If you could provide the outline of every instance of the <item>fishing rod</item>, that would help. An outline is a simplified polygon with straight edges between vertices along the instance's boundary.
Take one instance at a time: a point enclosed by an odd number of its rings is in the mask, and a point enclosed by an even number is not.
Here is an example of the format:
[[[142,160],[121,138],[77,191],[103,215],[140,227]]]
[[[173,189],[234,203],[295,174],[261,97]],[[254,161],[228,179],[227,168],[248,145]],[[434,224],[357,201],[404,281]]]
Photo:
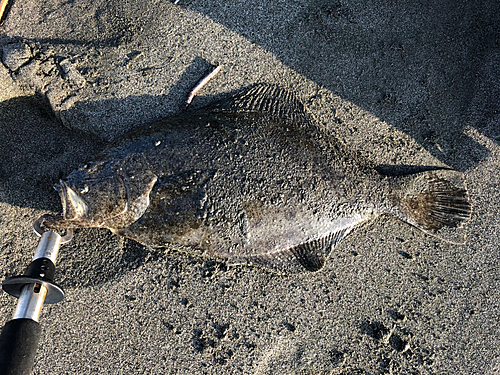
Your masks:
[[[24,274],[6,279],[2,284],[3,291],[19,299],[11,320],[4,325],[0,335],[0,375],[29,375],[32,371],[34,360],[40,337],[41,329],[39,322],[40,315],[44,304],[52,304],[62,301],[64,297],[64,293],[61,287],[54,283],[55,265],[60,246],[70,241],[73,235],[72,230],[68,230],[64,237],[53,231],[42,229],[41,222],[48,216],[43,216],[33,224],[34,231],[41,238],[32,261],[28,266]]]

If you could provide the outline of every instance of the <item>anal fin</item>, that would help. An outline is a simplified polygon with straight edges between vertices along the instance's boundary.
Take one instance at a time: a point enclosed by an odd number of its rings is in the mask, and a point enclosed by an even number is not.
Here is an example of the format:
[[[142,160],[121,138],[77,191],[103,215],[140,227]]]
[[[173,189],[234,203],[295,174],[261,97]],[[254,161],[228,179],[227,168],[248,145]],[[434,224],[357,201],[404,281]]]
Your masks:
[[[286,273],[294,273],[306,271],[315,272],[319,270],[323,267],[328,256],[334,247],[353,230],[357,226],[348,226],[337,230],[326,236],[301,243],[295,246],[276,250],[251,256],[246,258],[247,261],[253,264],[271,269],[275,271]]]

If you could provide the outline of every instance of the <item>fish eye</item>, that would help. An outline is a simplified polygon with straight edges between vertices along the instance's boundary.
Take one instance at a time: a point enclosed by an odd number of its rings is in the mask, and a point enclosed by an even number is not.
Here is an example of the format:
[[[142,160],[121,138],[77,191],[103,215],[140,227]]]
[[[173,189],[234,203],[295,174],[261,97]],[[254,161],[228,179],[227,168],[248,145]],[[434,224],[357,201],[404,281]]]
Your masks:
[[[79,191],[81,194],[84,194],[88,192],[89,190],[89,186],[86,184],[84,184],[83,187],[80,188]]]
[[[106,163],[102,161],[100,161],[94,162],[94,161],[87,164],[85,170],[86,170],[86,174],[89,175],[95,174],[101,171],[104,167]]]

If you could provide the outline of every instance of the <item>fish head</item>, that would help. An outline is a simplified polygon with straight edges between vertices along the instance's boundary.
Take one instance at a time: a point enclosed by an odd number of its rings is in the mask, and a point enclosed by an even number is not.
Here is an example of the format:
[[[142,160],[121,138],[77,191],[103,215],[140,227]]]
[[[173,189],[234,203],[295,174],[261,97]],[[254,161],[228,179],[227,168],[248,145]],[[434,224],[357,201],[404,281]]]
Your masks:
[[[122,168],[102,166],[98,168],[94,165],[90,167],[86,166],[74,171],[65,179],[60,181],[53,187],[58,191],[62,205],[62,215],[47,220],[43,225],[55,229],[72,228],[101,227],[116,230],[127,227],[141,217],[149,205],[149,194],[157,178],[152,172],[144,171],[137,173],[130,173]],[[99,174],[95,170],[99,169]]]

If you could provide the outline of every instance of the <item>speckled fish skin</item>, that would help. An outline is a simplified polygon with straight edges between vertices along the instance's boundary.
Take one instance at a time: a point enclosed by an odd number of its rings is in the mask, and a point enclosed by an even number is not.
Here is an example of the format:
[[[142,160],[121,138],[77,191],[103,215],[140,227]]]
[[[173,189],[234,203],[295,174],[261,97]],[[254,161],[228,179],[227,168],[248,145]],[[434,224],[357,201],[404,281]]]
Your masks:
[[[470,217],[470,206],[465,189],[433,173],[420,174],[420,183],[414,176],[392,177],[381,175],[368,163],[358,158],[313,125],[300,102],[287,91],[275,86],[256,85],[202,110],[184,114],[143,128],[120,139],[60,183],[59,190],[63,204],[64,217],[49,219],[45,225],[53,228],[76,227],[101,227],[150,246],[159,247],[175,242],[207,255],[225,258],[237,263],[252,263],[282,272],[316,271],[322,267],[330,251],[338,242],[359,225],[383,213],[390,213],[428,232],[438,232],[443,228],[455,228]],[[422,196],[435,189],[439,190],[437,199],[442,218],[425,222],[430,213],[421,214],[428,199]]]

